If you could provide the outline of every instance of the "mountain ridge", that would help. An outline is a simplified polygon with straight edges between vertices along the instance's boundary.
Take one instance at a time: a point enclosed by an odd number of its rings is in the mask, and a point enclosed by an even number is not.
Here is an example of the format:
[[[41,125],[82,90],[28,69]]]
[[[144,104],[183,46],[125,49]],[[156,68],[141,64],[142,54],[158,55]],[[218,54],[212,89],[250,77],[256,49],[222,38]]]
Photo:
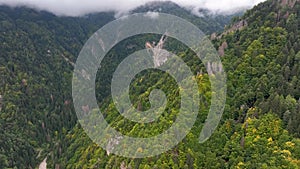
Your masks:
[[[0,11],[1,46],[0,61],[0,94],[1,98],[0,123],[0,168],[35,168],[46,158],[48,168],[201,168],[266,168],[270,167],[293,168],[300,168],[300,87],[300,51],[299,13],[300,9],[299,0],[292,5],[293,0],[269,0],[247,11],[243,16],[234,18],[226,29],[227,33],[212,40],[215,47],[219,50],[224,68],[227,74],[227,102],[221,123],[210,139],[203,144],[199,144],[198,136],[207,115],[211,96],[209,75],[201,61],[195,60],[193,53],[181,46],[183,50],[178,53],[194,72],[201,95],[201,107],[195,125],[187,137],[171,150],[158,156],[142,159],[131,159],[109,154],[90,140],[81,127],[73,109],[71,93],[72,66],[66,60],[74,62],[82,46],[89,36],[108,22],[115,19],[113,13],[90,14],[84,17],[57,17],[46,12],[39,12],[26,8],[11,9],[1,6]],[[97,96],[106,98],[101,105],[105,118],[113,126],[125,134],[136,136],[150,136],[160,133],[170,126],[176,118],[178,104],[176,83],[167,75],[151,70],[135,77],[131,85],[131,99],[137,108],[143,110],[149,107],[149,94],[153,88],[162,88],[172,100],[167,109],[159,119],[161,123],[135,124],[120,117],[109,97],[109,93],[97,92]],[[111,70],[127,54],[136,50],[145,48],[145,42],[157,41],[156,35],[145,35],[126,40],[107,55],[104,69]],[[166,47],[175,48],[177,44],[168,39]],[[248,22],[242,27],[232,28],[242,21]],[[107,74],[99,74],[105,80],[111,76]],[[101,87],[104,83],[97,81],[97,87]],[[197,20],[200,26],[203,20]],[[138,152],[144,150],[137,147]],[[125,46],[126,51],[120,50]],[[190,16],[191,21],[195,16]],[[209,33],[214,32],[206,29]]]

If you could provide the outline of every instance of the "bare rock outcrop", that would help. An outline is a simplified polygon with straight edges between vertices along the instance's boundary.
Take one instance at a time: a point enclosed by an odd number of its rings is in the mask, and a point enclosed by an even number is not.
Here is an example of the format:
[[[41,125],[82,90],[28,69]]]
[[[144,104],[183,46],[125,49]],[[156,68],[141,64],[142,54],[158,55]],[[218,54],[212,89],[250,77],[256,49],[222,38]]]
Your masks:
[[[226,41],[224,41],[221,45],[218,50],[219,56],[224,56],[225,54],[225,49],[228,48],[228,45]]]
[[[150,50],[153,58],[154,66],[155,68],[160,66],[164,64],[169,58],[170,57],[170,53],[166,52],[167,51],[162,50],[164,46],[164,44],[167,39],[167,35],[165,33],[161,38],[159,42],[158,42],[156,46],[154,41],[152,44],[150,42],[146,42],[145,47],[145,48]]]

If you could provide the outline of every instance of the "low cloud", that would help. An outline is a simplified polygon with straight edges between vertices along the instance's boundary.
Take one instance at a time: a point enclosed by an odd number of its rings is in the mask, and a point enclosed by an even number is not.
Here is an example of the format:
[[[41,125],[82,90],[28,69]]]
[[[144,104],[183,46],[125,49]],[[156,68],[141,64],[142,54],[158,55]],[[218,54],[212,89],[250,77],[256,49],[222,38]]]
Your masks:
[[[181,0],[175,0],[177,3],[178,4],[185,7],[191,7],[195,11],[201,8],[205,8],[217,13],[219,12],[222,13],[227,13],[232,11],[236,11],[237,9],[241,9],[250,8],[262,2],[267,1],[265,0],[193,0],[189,1]]]
[[[117,13],[125,13],[137,7],[145,4],[153,0],[84,0],[86,1],[78,0],[0,0],[0,5],[7,5],[12,7],[23,6],[31,7],[40,10],[45,10],[53,13],[57,15],[74,16],[79,16],[95,12],[102,12],[113,11]],[[210,10],[213,12],[229,12],[241,8],[250,8],[255,5],[266,0],[170,0],[183,7],[191,8],[194,12],[201,8],[205,8]],[[162,0],[160,1],[166,1]]]
[[[155,19],[159,17],[159,13],[157,12],[148,12],[144,15],[147,17],[151,17],[149,18]]]

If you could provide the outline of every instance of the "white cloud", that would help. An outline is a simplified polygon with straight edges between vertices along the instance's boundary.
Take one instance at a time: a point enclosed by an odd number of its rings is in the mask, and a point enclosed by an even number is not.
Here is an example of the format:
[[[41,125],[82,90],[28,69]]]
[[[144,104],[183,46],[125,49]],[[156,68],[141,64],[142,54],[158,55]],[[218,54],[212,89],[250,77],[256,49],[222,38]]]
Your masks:
[[[23,5],[36,8],[36,9],[49,11],[57,15],[77,16],[82,15],[93,12],[112,11],[119,13],[124,13],[128,11],[153,0],[83,0],[85,1],[79,0],[0,0],[0,5],[8,5],[13,7],[18,6],[23,6]],[[251,7],[265,0],[170,0],[184,7],[188,7],[193,10],[201,8],[205,8],[209,9],[213,11],[226,12],[240,8]],[[165,1],[167,0],[160,0]]]
[[[175,0],[177,3],[183,6],[189,6],[201,8],[202,7],[209,9],[213,11],[228,11],[233,10],[237,8],[243,8],[248,7],[248,8],[253,6],[261,2],[266,1],[264,0],[191,0],[187,1],[183,0]]]
[[[146,17],[151,17],[149,18],[155,19],[159,17],[159,13],[157,12],[150,12],[150,11],[145,14]]]

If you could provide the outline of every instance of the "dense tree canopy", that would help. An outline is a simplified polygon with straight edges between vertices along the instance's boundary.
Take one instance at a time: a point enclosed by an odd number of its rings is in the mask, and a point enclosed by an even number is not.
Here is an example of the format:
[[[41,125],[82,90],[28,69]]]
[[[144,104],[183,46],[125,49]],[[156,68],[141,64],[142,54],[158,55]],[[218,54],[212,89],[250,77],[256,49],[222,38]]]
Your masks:
[[[104,24],[114,19],[112,13],[91,14],[81,18],[57,17],[49,13],[25,8],[12,9],[0,5],[0,109],[0,168],[35,168],[46,156],[48,168],[193,168],[300,168],[300,78],[300,34],[299,30],[300,20],[300,4],[298,0],[281,1],[269,0],[247,11],[242,17],[237,16],[226,26],[224,31],[211,36],[213,43],[221,56],[222,62],[227,75],[227,100],[221,123],[209,140],[200,145],[198,137],[208,113],[212,94],[209,78],[211,74],[191,50],[171,37],[165,46],[166,49],[174,52],[184,60],[194,73],[200,94],[199,113],[194,126],[185,138],[174,148],[158,156],[140,159],[124,158],[108,153],[90,140],[78,122],[72,105],[71,84],[73,65],[82,46],[89,36]],[[147,124],[135,123],[121,116],[112,101],[110,94],[110,86],[112,74],[122,59],[137,50],[144,49],[147,41],[158,41],[160,35],[147,34],[126,39],[112,49],[105,58],[97,75],[96,88],[99,105],[107,121],[116,129],[124,134],[137,137],[150,137],[158,134],[167,129],[175,122],[179,107],[179,88],[173,78],[166,73],[156,70],[147,70],[137,75],[130,85],[130,98],[134,107],[140,110],[146,110],[150,107],[149,95],[152,90],[158,88],[164,91],[168,99],[167,107],[157,121]],[[194,23],[207,33],[218,31],[226,24],[222,18],[198,18],[175,6],[164,6],[166,11],[170,10]],[[207,25],[215,21],[221,21],[210,30]],[[149,9],[144,7],[136,10],[142,12]],[[144,151],[141,147],[137,151]]]

